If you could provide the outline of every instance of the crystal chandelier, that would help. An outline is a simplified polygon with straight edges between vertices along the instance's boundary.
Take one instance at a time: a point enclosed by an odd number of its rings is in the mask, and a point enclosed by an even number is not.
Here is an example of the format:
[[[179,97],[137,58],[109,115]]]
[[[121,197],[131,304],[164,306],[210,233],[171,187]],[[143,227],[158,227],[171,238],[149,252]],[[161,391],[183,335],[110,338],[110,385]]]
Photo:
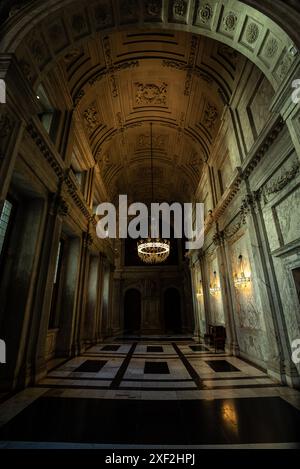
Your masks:
[[[170,244],[169,240],[157,238],[149,238],[139,240],[137,244],[137,250],[139,258],[145,263],[150,264],[158,264],[165,261],[168,257],[170,253]],[[152,202],[154,199],[153,173],[153,159],[152,136],[152,122],[150,125],[150,143],[151,165],[151,176],[152,198]],[[151,224],[148,229],[151,230]]]

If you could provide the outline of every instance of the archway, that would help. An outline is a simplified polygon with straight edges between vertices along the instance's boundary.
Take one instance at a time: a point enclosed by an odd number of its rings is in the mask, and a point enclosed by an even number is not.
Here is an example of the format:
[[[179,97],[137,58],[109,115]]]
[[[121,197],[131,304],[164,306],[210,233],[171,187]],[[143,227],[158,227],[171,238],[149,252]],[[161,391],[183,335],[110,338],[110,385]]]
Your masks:
[[[141,326],[141,296],[140,292],[136,289],[133,288],[126,291],[124,298],[124,333],[126,334],[139,333]]]
[[[179,292],[176,288],[172,287],[165,290],[164,295],[164,310],[163,308],[164,316],[164,323],[165,333],[182,333],[181,306],[181,296]]]
[[[123,31],[131,27],[179,30],[207,36],[231,47],[244,55],[259,67],[268,78],[275,89],[279,87],[291,68],[298,54],[294,47],[294,43],[299,47],[298,23],[299,18],[295,13],[295,7],[284,2],[273,2],[267,0],[262,7],[260,0],[232,0],[226,9],[222,0],[209,0],[203,3],[186,0],[179,5],[176,1],[162,2],[133,2],[106,0],[90,2],[84,11],[78,0],[49,0],[46,5],[30,6],[25,3],[23,21],[15,21],[15,11],[3,10],[3,19],[10,19],[4,23],[2,39],[0,43],[0,53],[16,53],[24,73],[30,82],[35,86],[43,80],[43,75],[49,71],[55,61],[64,57],[68,59],[80,50],[85,40],[100,34],[109,34],[114,31]],[[87,92],[87,88],[95,78],[79,83],[79,88],[74,88],[74,103]],[[47,44],[47,39],[54,44],[51,53]],[[34,59],[34,73],[29,62]],[[26,56],[29,49],[31,58]],[[172,63],[177,68],[180,64]],[[22,10],[19,6],[18,13]]]

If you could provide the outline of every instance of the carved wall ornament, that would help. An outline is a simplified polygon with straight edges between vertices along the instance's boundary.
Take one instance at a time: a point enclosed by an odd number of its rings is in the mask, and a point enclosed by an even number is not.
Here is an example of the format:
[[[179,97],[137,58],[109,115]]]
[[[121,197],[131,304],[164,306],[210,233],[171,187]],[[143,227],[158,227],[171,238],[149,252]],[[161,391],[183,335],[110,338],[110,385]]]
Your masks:
[[[203,24],[205,24],[209,23],[213,16],[213,10],[212,6],[208,3],[204,4],[206,5],[200,6],[198,14],[198,16],[200,20]]]
[[[271,58],[274,57],[278,50],[279,46],[277,40],[274,38],[272,38],[267,42],[265,50],[265,54],[267,58]]]
[[[223,21],[224,29],[229,32],[235,31],[238,19],[237,14],[234,12],[230,11],[224,16]]]
[[[156,148],[163,148],[165,145],[167,141],[167,136],[158,134],[159,135],[153,135],[153,147]],[[138,136],[137,143],[137,147],[143,148],[146,147],[150,147],[151,139],[150,140],[150,135],[141,134]]]
[[[277,178],[277,180],[268,185],[265,186],[262,191],[264,198],[264,202],[268,204],[268,196],[275,194],[279,192],[285,188],[292,180],[296,178],[300,171],[300,163],[297,161],[295,161],[292,166],[292,167],[281,176]]]
[[[146,13],[150,16],[159,16],[161,12],[162,8],[162,4],[161,0],[148,0],[145,5]]]
[[[92,133],[97,126],[98,126],[99,122],[98,110],[96,108],[96,104],[94,104],[92,105],[84,111],[83,116],[85,120],[86,126],[90,134],[91,133]]]
[[[220,246],[224,243],[225,235],[224,231],[217,231],[213,236],[213,241],[216,246]]]
[[[212,104],[208,102],[207,102],[206,106],[204,110],[203,120],[203,124],[207,129],[212,130],[214,129],[218,116],[218,111],[216,107]]]
[[[294,57],[290,55],[286,54],[285,54],[278,67],[277,74],[278,78],[282,81],[287,75],[293,63],[294,59]]]
[[[187,1],[183,0],[175,0],[173,3],[173,12],[174,16],[183,17],[184,17],[187,11]]]
[[[259,36],[259,28],[257,24],[252,22],[248,25],[248,26],[246,30],[246,39],[249,44],[254,44],[257,40]]]
[[[56,195],[53,202],[53,213],[57,213],[59,215],[63,217],[65,217],[68,215],[69,209],[68,205],[61,195]]]
[[[141,105],[166,105],[167,89],[168,85],[164,82],[160,85],[152,83],[145,84],[137,82],[135,83],[136,87],[136,93],[135,98],[136,104]]]

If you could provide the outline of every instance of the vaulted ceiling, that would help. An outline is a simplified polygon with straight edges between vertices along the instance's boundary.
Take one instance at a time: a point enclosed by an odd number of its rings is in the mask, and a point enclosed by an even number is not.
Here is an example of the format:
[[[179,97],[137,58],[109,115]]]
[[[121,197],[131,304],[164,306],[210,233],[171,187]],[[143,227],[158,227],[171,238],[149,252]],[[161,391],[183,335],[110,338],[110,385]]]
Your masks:
[[[219,127],[224,106],[229,102],[235,83],[239,63],[243,63],[243,58],[229,47],[210,39],[183,32],[147,30],[135,30],[128,32],[119,32],[86,42],[82,47],[71,50],[61,61],[71,94],[81,118],[82,125],[108,192],[112,199],[121,193],[125,193],[135,200],[148,200],[151,194],[150,145],[150,122],[153,122],[153,140],[154,184],[156,200],[190,200],[198,185],[203,165],[208,158],[211,147]]]

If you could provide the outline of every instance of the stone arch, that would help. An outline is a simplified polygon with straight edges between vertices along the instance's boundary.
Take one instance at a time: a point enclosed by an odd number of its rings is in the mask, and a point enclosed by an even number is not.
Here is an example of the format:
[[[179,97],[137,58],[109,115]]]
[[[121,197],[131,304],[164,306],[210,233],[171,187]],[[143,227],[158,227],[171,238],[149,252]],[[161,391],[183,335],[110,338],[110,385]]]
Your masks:
[[[84,41],[89,37],[97,37],[98,33],[105,34],[117,30],[124,30],[132,27],[181,30],[210,37],[233,48],[244,55],[258,66],[267,77],[275,89],[279,87],[298,57],[298,51],[294,44],[300,45],[299,35],[288,36],[293,30],[291,25],[295,23],[295,31],[299,20],[290,6],[276,5],[270,1],[264,2],[264,6],[257,0],[233,0],[228,4],[222,0],[207,0],[206,2],[189,0],[178,1],[146,0],[142,1],[134,0],[106,0],[92,1],[85,7],[77,0],[49,0],[46,5],[29,4],[12,15],[4,25],[0,49],[1,53],[16,53],[25,74],[34,84],[39,80],[40,76],[52,66],[53,61],[62,56],[72,56]],[[280,26],[283,22],[282,14],[290,20],[284,22],[284,29]]]

